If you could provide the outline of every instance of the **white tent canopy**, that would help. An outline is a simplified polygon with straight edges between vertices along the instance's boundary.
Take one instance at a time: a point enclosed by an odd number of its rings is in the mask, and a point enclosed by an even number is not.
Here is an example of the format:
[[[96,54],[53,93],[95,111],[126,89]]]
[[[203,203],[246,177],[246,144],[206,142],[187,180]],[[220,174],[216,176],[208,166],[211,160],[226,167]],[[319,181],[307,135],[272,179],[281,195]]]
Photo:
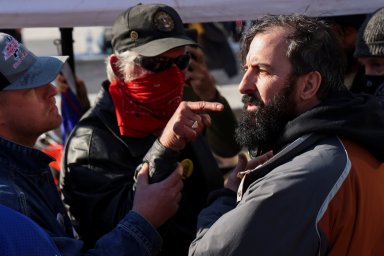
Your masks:
[[[240,20],[251,20],[259,15],[268,14],[276,14],[299,13],[311,16],[327,16],[370,13],[379,8],[384,6],[383,0],[272,0],[165,0],[158,1],[169,5],[175,8],[181,16],[184,22],[198,22]],[[0,10],[0,28],[41,27],[65,27],[88,26],[107,26],[111,25],[117,15],[129,7],[138,3],[151,3],[157,1],[104,0],[11,0],[3,4]]]

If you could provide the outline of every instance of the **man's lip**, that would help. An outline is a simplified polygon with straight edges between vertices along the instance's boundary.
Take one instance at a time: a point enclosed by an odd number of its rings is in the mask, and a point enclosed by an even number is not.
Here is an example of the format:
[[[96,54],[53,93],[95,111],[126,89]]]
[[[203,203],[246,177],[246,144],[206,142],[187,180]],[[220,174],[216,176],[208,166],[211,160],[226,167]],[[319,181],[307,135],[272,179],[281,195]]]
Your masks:
[[[58,114],[58,107],[56,105],[52,105],[50,108],[50,111],[53,112],[57,112]]]
[[[245,103],[244,105],[244,109],[248,111],[256,111],[258,108],[258,106],[254,104],[250,103]]]

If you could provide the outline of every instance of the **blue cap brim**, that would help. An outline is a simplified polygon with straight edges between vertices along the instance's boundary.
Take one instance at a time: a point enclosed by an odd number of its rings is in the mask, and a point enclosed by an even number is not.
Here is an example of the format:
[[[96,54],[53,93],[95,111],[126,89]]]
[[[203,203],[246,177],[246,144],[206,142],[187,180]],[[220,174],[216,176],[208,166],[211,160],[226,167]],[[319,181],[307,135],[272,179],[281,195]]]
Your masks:
[[[3,90],[13,90],[30,89],[39,87],[50,83],[55,80],[57,76],[60,72],[64,63],[68,58],[68,56],[46,56],[44,57],[38,57],[35,63],[24,73],[22,77],[4,88]]]

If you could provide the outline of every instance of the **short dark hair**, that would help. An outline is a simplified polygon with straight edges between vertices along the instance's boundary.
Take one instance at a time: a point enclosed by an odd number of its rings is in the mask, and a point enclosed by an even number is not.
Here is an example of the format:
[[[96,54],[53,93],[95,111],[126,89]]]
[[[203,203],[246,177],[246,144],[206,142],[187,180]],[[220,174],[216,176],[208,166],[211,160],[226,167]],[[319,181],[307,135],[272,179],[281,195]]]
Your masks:
[[[321,101],[326,98],[331,92],[345,90],[344,81],[345,60],[339,39],[329,25],[320,19],[297,14],[292,15],[268,15],[258,18],[242,38],[241,55],[241,60],[245,65],[246,56],[249,50],[250,45],[253,39],[257,34],[266,32],[275,27],[285,27],[290,28],[292,32],[288,34],[286,39],[288,44],[287,52],[286,54],[292,66],[291,74],[296,76],[308,73],[312,71],[316,71],[320,73],[322,78],[321,84],[317,95]]]

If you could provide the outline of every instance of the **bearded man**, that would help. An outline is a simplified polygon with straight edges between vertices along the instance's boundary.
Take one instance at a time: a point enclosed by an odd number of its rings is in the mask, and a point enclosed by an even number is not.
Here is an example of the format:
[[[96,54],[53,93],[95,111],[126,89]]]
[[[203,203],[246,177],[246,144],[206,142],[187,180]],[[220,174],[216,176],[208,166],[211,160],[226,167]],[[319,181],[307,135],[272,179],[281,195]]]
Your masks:
[[[384,181],[384,115],[376,98],[365,95],[352,95],[343,84],[344,68],[341,48],[331,28],[322,21],[301,15],[271,15],[259,18],[244,37],[242,52],[245,73],[238,90],[243,94],[244,112],[236,136],[242,144],[249,147],[252,157],[272,151],[274,155],[265,163],[254,168],[244,164],[233,172],[221,193],[217,192],[210,204],[199,216],[197,236],[190,248],[189,255],[366,255],[383,254],[384,248],[382,244],[384,225],[380,220],[384,210],[384,193],[381,186]]]
[[[189,255],[243,255],[380,255],[384,253],[383,236],[384,224],[381,220],[384,209],[384,193],[382,187],[384,180],[384,114],[377,99],[367,95],[354,95],[343,85],[344,67],[341,47],[331,28],[321,20],[301,15],[269,15],[259,18],[243,38],[242,57],[245,73],[238,89],[243,94],[244,112],[236,136],[243,145],[249,147],[252,156],[262,157],[264,163],[255,166],[255,162],[242,158],[225,183],[226,187],[211,194],[209,205],[199,215],[196,238],[190,246]]]

